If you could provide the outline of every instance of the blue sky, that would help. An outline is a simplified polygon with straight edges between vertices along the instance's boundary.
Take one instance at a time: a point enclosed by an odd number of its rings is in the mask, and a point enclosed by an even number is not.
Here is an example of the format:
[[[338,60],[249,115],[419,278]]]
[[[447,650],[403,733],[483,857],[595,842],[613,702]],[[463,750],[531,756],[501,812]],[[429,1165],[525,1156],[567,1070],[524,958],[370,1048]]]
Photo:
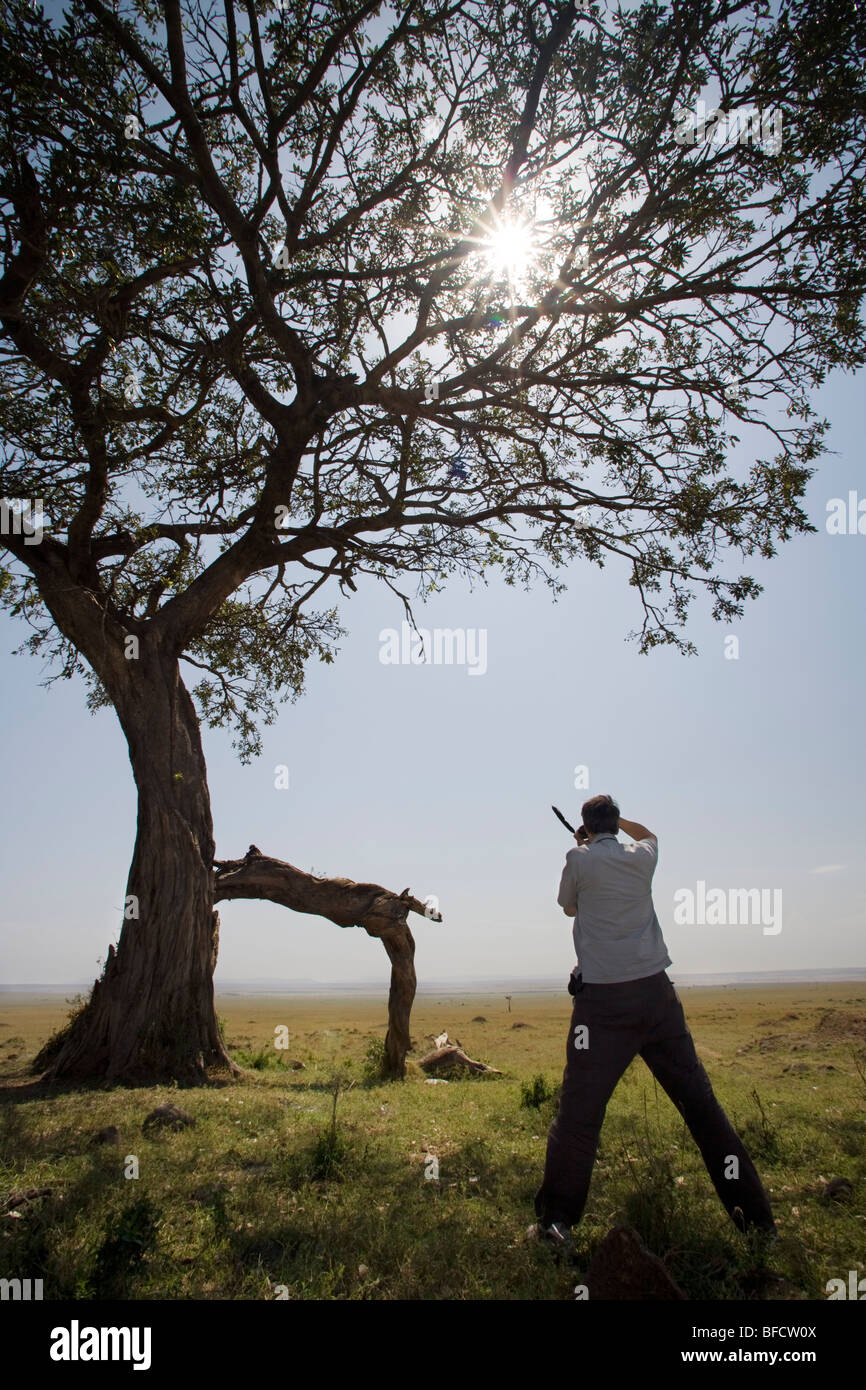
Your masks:
[[[577,564],[568,572],[569,592],[554,604],[548,592],[455,584],[415,615],[424,627],[487,629],[487,671],[471,677],[465,665],[382,665],[380,631],[399,627],[404,614],[394,596],[369,584],[342,607],[348,633],[334,665],[310,668],[306,695],[265,732],[263,757],[243,767],[222,733],[205,734],[219,857],[241,856],[249,844],[303,867],[438,897],[444,923],[413,918],[419,980],[566,977],[573,963],[571,924],[554,902],[565,852],[573,843],[549,810],[553,801],[576,823],[584,796],[609,790],[627,815],[657,831],[661,843],[654,898],[676,974],[864,966],[861,869],[864,822],[864,536],[826,533],[827,502],[857,489],[866,497],[862,468],[865,374],[831,377],[814,401],[831,422],[830,449],[809,487],[807,509],[820,532],[785,544],[775,559],[747,565],[766,588],[734,627],[718,626],[698,599],[688,631],[701,651],[692,659],[664,649],[643,657],[625,638],[641,618],[624,569]],[[88,715],[79,681],[40,690],[40,662],[4,656],[2,706],[6,731],[0,855],[5,890],[0,921],[0,980],[54,984],[92,978],[119,926],[135,823],[134,789],[124,743],[111,711]],[[362,932],[253,902],[221,904],[220,979],[388,980],[385,951]],[[782,891],[782,930],[769,935],[759,923],[677,925],[674,894],[699,883],[723,890],[757,888]],[[24,639],[25,630],[3,619],[3,653]],[[574,767],[589,767],[589,792],[574,789]],[[739,638],[739,659],[725,659],[727,636]],[[277,765],[288,767],[288,789],[275,787]]]

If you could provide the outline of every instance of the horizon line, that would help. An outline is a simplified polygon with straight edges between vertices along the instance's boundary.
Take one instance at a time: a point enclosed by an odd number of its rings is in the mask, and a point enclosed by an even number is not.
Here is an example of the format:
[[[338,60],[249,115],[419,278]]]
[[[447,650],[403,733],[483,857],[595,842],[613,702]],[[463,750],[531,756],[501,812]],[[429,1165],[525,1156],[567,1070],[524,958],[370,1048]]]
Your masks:
[[[788,979],[804,982],[841,982],[855,978],[866,980],[866,966],[839,966],[769,971],[697,971],[677,973],[670,969],[672,979],[684,984],[689,981],[768,982],[785,983]],[[236,991],[263,993],[320,993],[324,991],[353,992],[372,991],[378,994],[388,982],[368,978],[355,981],[329,981],[307,977],[269,980],[260,976],[246,980],[230,979],[214,985],[214,994]],[[484,986],[486,991],[504,989],[516,992],[532,992],[539,989],[565,990],[565,983],[557,976],[487,976],[435,977],[418,985],[416,995],[443,990],[477,992]],[[85,991],[91,989],[92,981],[44,982],[26,981],[0,983],[0,995],[22,993],[59,993],[69,990]]]

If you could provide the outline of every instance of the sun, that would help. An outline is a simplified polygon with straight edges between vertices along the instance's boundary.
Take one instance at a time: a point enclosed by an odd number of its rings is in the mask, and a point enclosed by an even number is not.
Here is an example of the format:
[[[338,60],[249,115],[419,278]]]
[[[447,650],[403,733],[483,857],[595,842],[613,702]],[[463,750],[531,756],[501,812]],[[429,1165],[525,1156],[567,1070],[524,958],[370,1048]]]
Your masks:
[[[531,270],[535,255],[533,229],[530,223],[516,218],[497,219],[494,226],[476,241],[485,271],[497,280],[507,280],[513,287],[525,281]]]
[[[532,232],[528,224],[514,221],[503,223],[490,236],[485,253],[494,273],[505,276],[510,280],[521,278],[529,267],[533,253]]]

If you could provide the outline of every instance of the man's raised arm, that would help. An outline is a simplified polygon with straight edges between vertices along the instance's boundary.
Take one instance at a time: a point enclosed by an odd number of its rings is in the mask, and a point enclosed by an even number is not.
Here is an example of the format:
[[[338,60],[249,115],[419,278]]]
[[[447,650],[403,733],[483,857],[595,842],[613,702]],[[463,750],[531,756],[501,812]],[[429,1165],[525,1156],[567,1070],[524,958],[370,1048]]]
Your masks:
[[[639,841],[648,839],[657,840],[655,833],[639,823],[630,821],[624,818],[620,814],[619,821],[619,828],[636,841]]]

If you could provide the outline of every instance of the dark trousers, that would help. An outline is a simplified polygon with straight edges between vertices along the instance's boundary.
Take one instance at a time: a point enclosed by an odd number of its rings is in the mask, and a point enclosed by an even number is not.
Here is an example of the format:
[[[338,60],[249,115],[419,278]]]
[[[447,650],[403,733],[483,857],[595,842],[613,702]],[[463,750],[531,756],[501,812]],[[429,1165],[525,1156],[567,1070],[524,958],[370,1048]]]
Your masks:
[[[534,1201],[538,1220],[545,1226],[557,1221],[572,1227],[580,1221],[586,1202],[601,1128],[608,1100],[629,1063],[639,1054],[681,1113],[694,1138],[721,1201],[740,1230],[755,1226],[772,1232],[774,1225],[769,1199],[747,1152],[715,1096],[708,1076],[697,1056],[678,995],[665,971],[635,981],[611,984],[582,984],[578,976],[566,1053],[566,1065],[558,1112],[549,1132],[544,1178]]]

